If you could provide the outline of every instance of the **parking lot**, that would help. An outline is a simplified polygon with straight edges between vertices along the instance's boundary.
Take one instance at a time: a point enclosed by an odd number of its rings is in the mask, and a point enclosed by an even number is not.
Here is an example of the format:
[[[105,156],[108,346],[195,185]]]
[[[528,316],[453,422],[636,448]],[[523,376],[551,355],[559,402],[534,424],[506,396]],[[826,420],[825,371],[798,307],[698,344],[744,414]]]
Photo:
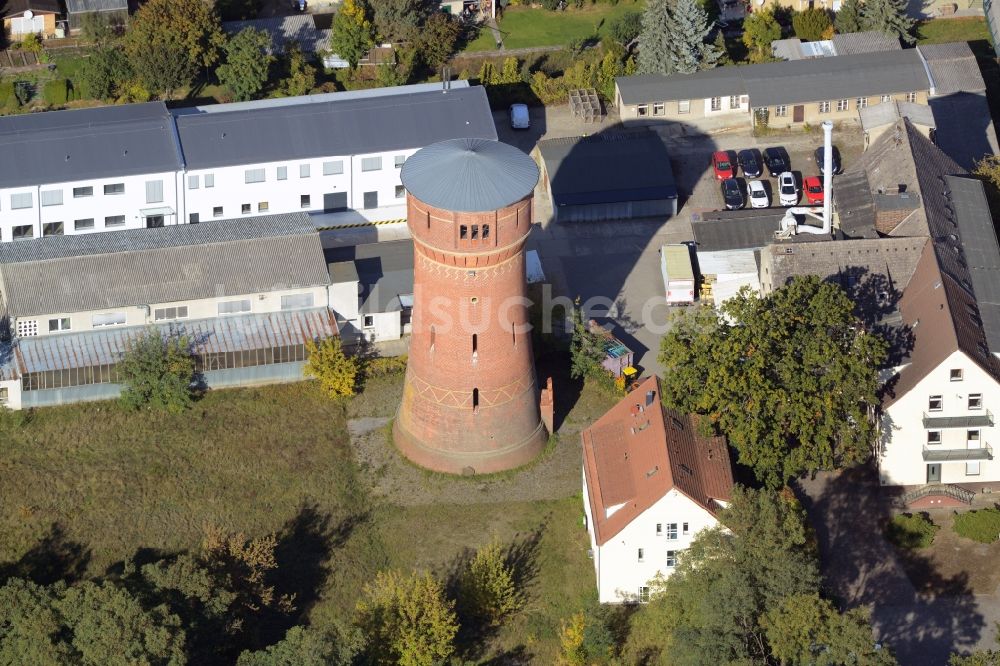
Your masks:
[[[690,222],[691,212],[722,209],[723,204],[720,186],[710,163],[713,151],[782,146],[788,151],[792,170],[800,178],[818,174],[812,152],[822,144],[822,131],[783,133],[761,138],[751,136],[750,129],[703,134],[688,128],[663,128],[680,197],[679,215],[671,219],[614,220],[599,222],[557,224],[552,221],[551,202],[541,184],[535,193],[535,219],[540,225],[529,240],[531,248],[538,250],[547,276],[556,294],[579,299],[590,306],[588,314],[613,326],[614,333],[635,351],[636,364],[647,373],[661,371],[656,358],[661,337],[667,329],[671,309],[666,306],[659,264],[659,250],[663,244],[693,241]],[[572,117],[564,106],[546,109],[531,109],[531,130],[512,131],[505,112],[495,114],[500,139],[530,153],[539,139],[595,134],[617,124],[614,116],[599,124],[585,124]],[[834,131],[834,142],[841,154],[842,166],[847,169],[861,155],[862,141],[859,127]],[[777,181],[766,176],[761,179],[769,181],[773,192]]]

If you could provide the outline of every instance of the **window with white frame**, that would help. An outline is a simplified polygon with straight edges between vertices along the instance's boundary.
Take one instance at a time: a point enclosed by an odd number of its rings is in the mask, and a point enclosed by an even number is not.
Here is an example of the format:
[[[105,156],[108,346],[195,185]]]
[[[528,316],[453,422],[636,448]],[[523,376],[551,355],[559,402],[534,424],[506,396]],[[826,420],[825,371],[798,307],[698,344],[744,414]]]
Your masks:
[[[61,205],[63,204],[63,190],[41,190],[39,194],[40,205],[43,207]]]
[[[682,534],[687,535],[689,534],[689,523],[687,522],[683,522],[682,525]]]
[[[311,292],[304,294],[285,295],[281,296],[280,306],[282,310],[290,310],[310,308],[314,306],[314,296]]]
[[[12,209],[25,209],[33,207],[33,194],[29,192],[27,193],[19,193],[11,194],[10,199]]]
[[[299,178],[310,178],[310,164],[300,164],[299,169]]]
[[[244,203],[242,204],[241,205],[241,214],[251,214],[252,212],[252,205],[249,203]]]
[[[30,337],[37,336],[38,332],[38,324],[37,320],[18,320],[16,324],[16,335],[19,337]]]
[[[967,430],[967,444],[968,448],[978,448],[980,439],[980,430],[976,429]]]
[[[637,106],[637,116],[642,117],[647,116],[649,112],[649,108],[647,104],[641,104]]]
[[[662,525],[661,523],[657,523],[655,527],[655,532],[656,536],[662,536],[663,532]]]
[[[856,106],[858,110],[862,109],[867,108],[868,104],[868,97],[860,97],[856,99]]]
[[[883,103],[890,102],[891,100],[891,95],[887,95],[883,94],[885,95],[881,95],[880,100]]]
[[[775,108],[775,113],[776,117],[786,117],[788,112],[787,105],[776,105]]]
[[[917,96],[915,92],[910,92],[906,94],[906,101],[910,103],[915,103],[916,101],[916,96]]]
[[[849,99],[841,99],[837,101],[837,111],[840,112],[847,111],[849,108]]]
[[[116,227],[125,225],[126,220],[124,215],[117,215],[113,216],[105,216],[104,223],[105,227]]]
[[[307,194],[305,195],[300,195],[300,208],[309,208],[311,205],[311,196]]]
[[[127,318],[125,312],[112,312],[93,315],[92,320],[92,327],[99,328],[97,327],[116,326],[126,324]]]
[[[263,168],[257,168],[253,169],[245,169],[245,184],[265,182],[266,178],[266,170]]]
[[[281,180],[287,180],[287,166],[279,166],[276,170],[276,179],[280,181]]]
[[[678,114],[686,114],[690,113],[690,100],[682,100],[678,102]]]
[[[829,113],[831,109],[831,103],[828,101],[823,101],[818,103],[818,112],[822,114]]]
[[[71,330],[71,320],[67,317],[62,318],[52,318],[48,320],[48,328],[49,332],[58,332]]]
[[[93,186],[84,186],[82,187],[77,187],[73,188],[73,198],[80,198],[89,197],[93,196]]]
[[[263,202],[258,202],[257,207],[258,212],[269,212],[269,202],[265,201],[261,201]]]
[[[739,104],[739,95],[732,95],[729,99],[729,109],[733,110],[734,109],[739,109],[740,105]]]
[[[666,553],[666,559],[665,566],[669,568],[676,567],[677,561],[677,550],[667,550]]]
[[[394,164],[395,168],[401,168],[407,159],[407,155],[395,155],[394,158]]]
[[[224,210],[223,206],[216,206],[214,207],[213,208],[213,217],[222,217],[224,214]]]
[[[361,172],[367,172],[381,170],[382,168],[382,160],[381,156],[374,156],[372,157],[365,157],[361,159]]]
[[[246,313],[251,311],[251,302],[248,298],[241,300],[227,301],[218,303],[217,310],[219,315],[225,315]]]
[[[929,396],[928,409],[930,411],[941,411],[943,408],[943,396],[939,395],[933,395]]]
[[[204,174],[204,188],[214,188],[214,174]]]
[[[963,370],[959,368],[957,369],[950,369],[949,375],[950,381],[963,381]]]
[[[638,599],[640,603],[645,603],[649,602],[650,598],[650,586],[640,586],[638,593]]]
[[[343,160],[337,160],[333,161],[327,161],[323,163],[323,175],[327,176],[330,175],[341,175],[344,171],[344,165]]]
[[[179,319],[183,319],[188,317],[188,306],[172,306],[170,307],[154,309],[154,320],[159,321]]]
[[[146,204],[160,203],[164,201],[163,186],[163,180],[153,180],[145,182],[146,194]]]
[[[665,103],[661,102],[657,102],[652,104],[652,116],[665,116]]]
[[[939,445],[942,440],[942,432],[937,430],[931,430],[927,432],[927,445]]]
[[[637,553],[637,561],[640,562],[644,562],[644,549],[642,548],[638,548]]]
[[[669,523],[665,525],[666,530],[665,535],[668,540],[676,540],[678,537],[678,523]]]
[[[966,476],[976,476],[980,475],[981,464],[980,461],[967,461],[966,464]]]
[[[363,328],[374,328],[374,315],[363,315]]]
[[[968,410],[978,410],[982,409],[982,393],[974,393],[968,395]]]
[[[188,190],[195,190],[200,188],[200,175],[188,175]]]
[[[721,97],[712,97],[710,101],[710,105],[711,111],[720,111],[722,106],[721,101]]]
[[[0,387],[0,403],[6,404],[9,399],[9,391],[7,387]]]

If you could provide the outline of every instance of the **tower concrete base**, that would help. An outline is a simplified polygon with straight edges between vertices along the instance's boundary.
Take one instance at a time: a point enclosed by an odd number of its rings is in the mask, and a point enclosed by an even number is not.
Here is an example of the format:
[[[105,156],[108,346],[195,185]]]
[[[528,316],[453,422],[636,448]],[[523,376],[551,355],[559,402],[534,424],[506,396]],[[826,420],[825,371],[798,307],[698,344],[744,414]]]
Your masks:
[[[397,418],[393,425],[393,439],[400,452],[412,462],[422,467],[435,471],[459,475],[484,474],[500,472],[518,468],[532,461],[546,446],[548,439],[548,433],[541,422],[528,438],[501,448],[481,451],[448,451],[434,448],[420,441],[405,429]]]

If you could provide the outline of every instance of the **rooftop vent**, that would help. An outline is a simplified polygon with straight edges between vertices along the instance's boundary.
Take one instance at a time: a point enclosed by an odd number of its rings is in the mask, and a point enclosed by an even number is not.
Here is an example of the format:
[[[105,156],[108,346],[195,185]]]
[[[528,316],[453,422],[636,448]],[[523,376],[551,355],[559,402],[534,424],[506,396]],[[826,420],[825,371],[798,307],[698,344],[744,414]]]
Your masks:
[[[655,397],[655,391],[649,390],[646,394],[646,406],[649,406],[653,404]]]
[[[685,464],[680,464],[679,466],[682,472],[683,472],[690,476],[693,476],[693,472],[690,467],[689,467]]]
[[[658,466],[654,466],[654,467],[646,472],[646,477],[649,478],[653,476],[658,472],[659,468]]]

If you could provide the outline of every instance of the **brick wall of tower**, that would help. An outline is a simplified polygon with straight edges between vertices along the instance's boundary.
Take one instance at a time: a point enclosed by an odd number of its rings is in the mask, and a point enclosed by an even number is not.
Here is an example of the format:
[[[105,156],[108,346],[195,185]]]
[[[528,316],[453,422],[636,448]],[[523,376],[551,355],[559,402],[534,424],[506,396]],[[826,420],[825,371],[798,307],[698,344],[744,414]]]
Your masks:
[[[395,424],[395,438],[402,452],[417,463],[439,471],[487,473],[525,464],[542,449],[548,436],[541,423],[526,303],[524,243],[531,226],[531,197],[490,213],[460,213],[435,208],[408,196],[408,223],[415,243],[413,328],[403,400]]]

